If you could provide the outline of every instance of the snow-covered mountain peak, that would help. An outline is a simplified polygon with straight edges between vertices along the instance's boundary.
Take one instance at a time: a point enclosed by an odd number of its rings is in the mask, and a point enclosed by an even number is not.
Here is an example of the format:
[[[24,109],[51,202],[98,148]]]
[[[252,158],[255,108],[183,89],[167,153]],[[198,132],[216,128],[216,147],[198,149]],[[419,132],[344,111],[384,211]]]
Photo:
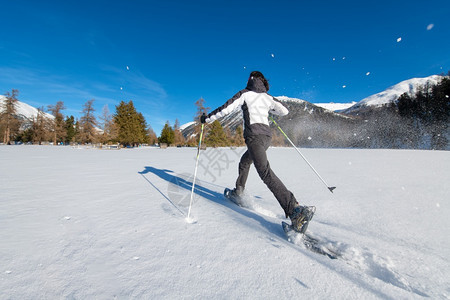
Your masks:
[[[417,92],[418,88],[427,84],[428,83],[431,85],[435,85],[442,80],[443,76],[437,75],[432,75],[432,76],[421,78],[414,78],[407,80],[401,82],[386,89],[386,90],[363,99],[345,111],[345,113],[352,113],[362,108],[370,106],[379,107],[397,100],[403,93],[407,93],[413,95]]]
[[[335,103],[331,102],[329,103],[314,103],[314,105],[324,108],[331,111],[338,112],[342,111],[356,104],[358,102],[344,103]]]
[[[19,101],[17,101],[16,106],[16,110],[17,114],[27,119],[32,119],[37,117],[38,113],[38,109],[35,108],[23,102]],[[3,108],[3,104],[6,99],[6,97],[2,95],[0,95],[0,110],[1,112]],[[46,113],[44,113],[46,118],[54,119],[53,118],[55,117],[53,115]]]
[[[307,102],[306,100],[298,99],[299,98],[294,98],[286,96],[276,96],[278,97],[274,97],[282,102],[292,102],[303,103]]]

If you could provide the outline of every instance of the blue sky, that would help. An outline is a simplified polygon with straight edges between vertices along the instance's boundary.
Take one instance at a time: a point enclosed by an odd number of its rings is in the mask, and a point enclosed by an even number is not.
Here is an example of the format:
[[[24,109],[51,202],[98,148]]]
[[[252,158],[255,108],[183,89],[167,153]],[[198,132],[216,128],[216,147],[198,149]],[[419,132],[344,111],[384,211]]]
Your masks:
[[[349,102],[361,100],[403,80],[448,72],[450,68],[450,0],[398,1],[233,1],[145,1],[141,0],[119,1],[45,1],[2,0],[2,14],[0,21],[0,94],[18,88],[20,100],[36,107],[45,106],[64,100],[66,108],[63,114],[78,117],[85,102],[94,98],[97,115],[106,104],[112,114],[121,100],[132,101],[158,135],[167,120],[173,125],[177,118],[181,124],[192,121],[196,110],[195,101],[202,97],[211,109],[216,108],[245,86],[250,71],[259,70],[265,74],[271,85],[270,93],[275,96],[285,95],[313,102]]]

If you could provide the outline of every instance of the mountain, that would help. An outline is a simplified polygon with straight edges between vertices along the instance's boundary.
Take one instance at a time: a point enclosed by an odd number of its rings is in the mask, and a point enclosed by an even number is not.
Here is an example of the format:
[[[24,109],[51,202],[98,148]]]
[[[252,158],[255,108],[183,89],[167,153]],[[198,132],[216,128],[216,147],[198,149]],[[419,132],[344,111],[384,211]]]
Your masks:
[[[276,97],[289,109],[289,114],[284,117],[274,117],[277,122],[295,144],[302,147],[327,148],[403,148],[426,149],[443,149],[450,150],[450,132],[448,124],[439,124],[423,123],[400,116],[396,107],[388,104],[394,103],[403,92],[414,96],[417,91],[429,85],[436,85],[445,77],[434,75],[426,78],[415,78],[403,81],[381,92],[366,98],[348,107],[337,107],[331,104],[313,104],[304,100],[282,96]],[[224,128],[229,128],[232,133],[243,122],[241,110],[238,110],[219,120]],[[194,124],[187,124],[183,127],[182,134],[186,137],[190,137],[194,132]],[[275,139],[279,145],[283,138],[279,138],[279,133],[276,127],[272,126]]]
[[[16,106],[17,116],[24,121],[25,121],[22,125],[22,129],[24,128],[28,128],[30,125],[32,120],[37,118],[38,113],[38,109],[20,101],[17,101]],[[3,104],[6,99],[6,97],[2,95],[0,95],[0,112],[1,112],[3,108]],[[46,119],[52,120],[56,117],[48,113],[44,112],[44,115]],[[97,127],[94,127],[97,132],[99,133],[103,133],[103,130]]]
[[[401,82],[395,85],[390,87],[386,90],[363,99],[347,109],[341,111],[345,114],[357,114],[362,111],[364,111],[373,107],[380,107],[387,104],[391,103],[397,100],[402,94],[407,93],[412,96],[417,92],[418,88],[428,85],[435,85],[442,80],[443,76],[437,75],[427,77],[423,78],[414,78],[407,80]]]
[[[17,115],[23,119],[26,120],[30,120],[37,117],[38,113],[38,109],[35,108],[23,102],[19,101],[17,101],[16,106]],[[0,95],[0,113],[3,109],[3,105],[6,100],[6,96]],[[54,116],[50,114],[44,112],[45,117],[49,119],[54,119]]]
[[[337,112],[341,112],[356,104],[358,102],[344,103],[336,103],[330,102],[332,103],[314,103],[315,105],[332,111]]]
[[[314,122],[332,119],[347,120],[348,117],[334,112],[321,106],[313,104],[307,101],[301,99],[286,97],[288,96],[278,96],[276,98],[285,105],[290,112],[287,118],[278,118],[275,116],[276,121],[283,125],[288,119],[289,123],[296,123],[300,122],[303,123]],[[243,120],[242,111],[238,109],[230,114],[219,119],[219,121],[224,128],[229,128],[233,133],[239,125],[243,125]],[[195,123],[191,122],[181,126],[183,137],[189,137],[194,133]]]

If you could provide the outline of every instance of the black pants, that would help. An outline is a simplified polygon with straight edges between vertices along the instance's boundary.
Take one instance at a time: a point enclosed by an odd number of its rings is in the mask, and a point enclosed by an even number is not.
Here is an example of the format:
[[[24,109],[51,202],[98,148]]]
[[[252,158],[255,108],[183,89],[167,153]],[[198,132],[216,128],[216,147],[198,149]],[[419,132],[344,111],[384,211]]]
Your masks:
[[[274,195],[285,212],[287,217],[293,213],[294,208],[297,204],[297,201],[292,193],[285,186],[270,168],[270,165],[267,159],[266,151],[270,145],[272,137],[264,135],[254,135],[256,136],[247,137],[245,140],[248,150],[242,155],[239,165],[239,175],[236,184],[236,188],[240,188],[244,189],[248,176],[251,164],[254,163],[256,169],[260,177]]]

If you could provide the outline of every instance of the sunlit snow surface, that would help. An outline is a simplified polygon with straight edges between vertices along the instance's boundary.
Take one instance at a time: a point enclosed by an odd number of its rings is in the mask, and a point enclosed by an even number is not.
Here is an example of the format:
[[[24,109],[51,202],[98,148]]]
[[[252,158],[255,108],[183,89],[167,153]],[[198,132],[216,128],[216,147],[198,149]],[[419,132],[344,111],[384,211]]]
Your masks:
[[[238,207],[222,197],[224,187],[233,187],[236,178],[238,161],[245,148],[218,148],[201,151],[190,223],[186,221],[196,154],[196,148],[150,148],[111,150],[48,146],[0,146],[0,299],[169,299],[186,298],[217,299],[258,298],[371,299],[375,298],[414,299],[428,296],[432,299],[449,299],[450,257],[450,192],[448,182],[450,171],[450,153],[437,151],[300,149],[327,182],[338,187],[332,195],[292,148],[269,148],[268,157],[272,168],[302,204],[317,206],[317,211],[308,229],[311,235],[339,253],[340,257],[334,260],[307,250],[302,244],[289,242],[280,225],[285,218],[277,202],[261,181],[252,166],[246,190],[247,208]]]

